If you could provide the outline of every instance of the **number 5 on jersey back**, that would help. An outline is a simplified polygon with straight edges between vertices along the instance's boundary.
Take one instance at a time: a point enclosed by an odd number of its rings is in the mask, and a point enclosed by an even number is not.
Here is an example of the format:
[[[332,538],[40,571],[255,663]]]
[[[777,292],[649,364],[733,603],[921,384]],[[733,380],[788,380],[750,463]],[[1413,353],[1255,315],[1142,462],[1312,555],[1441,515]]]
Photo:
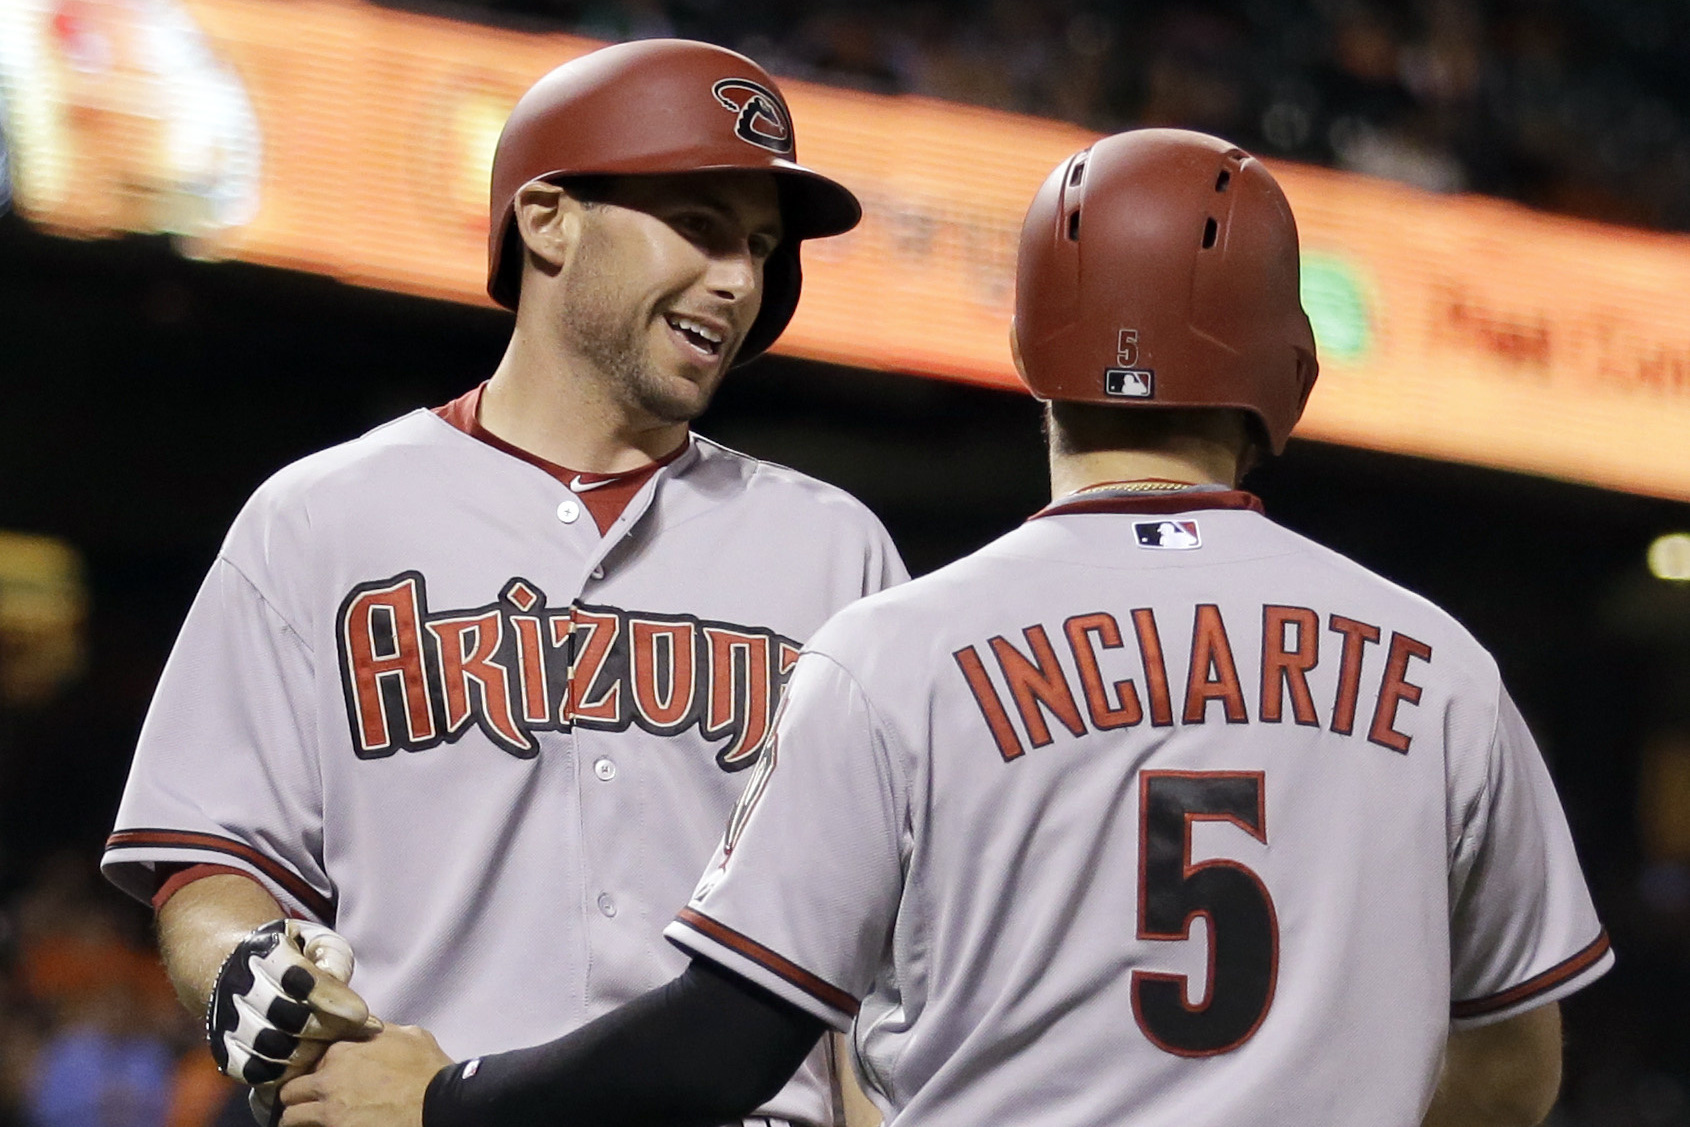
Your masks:
[[[1278,925],[1272,899],[1258,875],[1237,861],[1221,859],[1192,863],[1192,824],[1198,820],[1231,822],[1266,845],[1263,772],[1203,772],[1147,771],[1140,773],[1139,940],[1176,941],[1189,938],[1192,918],[1202,914],[1208,922],[1208,980],[1201,1004],[1190,1005],[1191,985],[1185,975],[1137,970],[1132,975],[1132,1004],[1139,1027],[1159,1049],[1181,1056],[1208,1056],[1235,1050],[1256,1032],[1272,1004],[1277,973]]]

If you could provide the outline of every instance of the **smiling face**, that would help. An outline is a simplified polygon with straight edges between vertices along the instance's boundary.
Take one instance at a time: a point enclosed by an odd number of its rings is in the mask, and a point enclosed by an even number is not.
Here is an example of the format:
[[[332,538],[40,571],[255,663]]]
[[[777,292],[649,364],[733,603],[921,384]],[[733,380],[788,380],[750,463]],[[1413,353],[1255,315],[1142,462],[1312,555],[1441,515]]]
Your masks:
[[[661,423],[688,422],[703,412],[761,309],[764,263],[782,239],[779,205],[774,177],[760,172],[708,172],[613,179],[580,208],[578,246],[556,276],[558,317],[565,347],[586,362],[625,408]]]

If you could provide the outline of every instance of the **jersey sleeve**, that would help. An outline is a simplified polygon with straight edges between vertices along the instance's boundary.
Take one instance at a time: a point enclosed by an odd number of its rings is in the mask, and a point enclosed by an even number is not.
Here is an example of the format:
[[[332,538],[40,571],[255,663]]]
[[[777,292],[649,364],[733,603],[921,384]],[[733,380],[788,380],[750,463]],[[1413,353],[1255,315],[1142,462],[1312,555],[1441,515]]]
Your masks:
[[[865,596],[907,582],[910,576],[898,550],[884,527],[875,518],[873,522],[873,532],[867,556],[863,592]]]
[[[1452,1021],[1459,1026],[1477,1026],[1504,1019],[1577,991],[1607,971],[1614,961],[1606,932],[1600,924],[1584,880],[1562,808],[1544,762],[1518,710],[1504,691],[1500,697],[1483,790],[1473,800],[1457,845],[1451,871]]]
[[[329,922],[332,912],[330,885],[321,862],[322,810],[312,700],[314,661],[305,642],[239,568],[220,556],[201,587],[163,672],[143,728],[102,869],[115,884],[135,897],[149,901],[170,869],[180,864],[210,863],[234,867],[260,880],[288,911]]]
[[[776,730],[731,818],[727,832],[691,901],[664,933],[677,946],[729,969],[837,1028],[847,1029],[880,969],[902,892],[903,857],[907,846],[907,792],[884,731],[860,685],[824,653],[805,652],[795,670]]]

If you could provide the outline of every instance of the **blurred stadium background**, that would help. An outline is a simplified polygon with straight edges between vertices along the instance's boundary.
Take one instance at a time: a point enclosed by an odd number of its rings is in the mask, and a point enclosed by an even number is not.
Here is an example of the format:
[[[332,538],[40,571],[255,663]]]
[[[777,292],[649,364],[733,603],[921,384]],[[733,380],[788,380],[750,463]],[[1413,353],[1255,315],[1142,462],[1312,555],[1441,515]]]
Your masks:
[[[285,462],[412,408],[442,403],[491,373],[509,325],[478,296],[486,168],[502,116],[531,78],[599,41],[679,33],[746,50],[788,84],[805,159],[857,187],[870,207],[862,232],[808,253],[809,290],[785,349],[731,379],[700,431],[848,487],[880,513],[918,573],[1004,532],[1046,499],[1036,406],[1012,390],[1005,342],[1015,226],[1042,173],[1096,132],[1153,123],[1208,129],[1276,161],[1304,228],[1305,292],[1324,358],[1305,437],[1250,481],[1272,514],[1452,609],[1495,654],[1549,756],[1620,962],[1608,979],[1569,1002],[1568,1076],[1557,1127],[1690,1124],[1690,675],[1690,313],[1690,6],[1658,0],[926,0],[736,4],[726,0],[494,0],[482,6],[344,0],[0,0],[0,304],[0,1045],[0,1127],[155,1127],[242,1121],[152,957],[145,913],[102,886],[93,870],[154,678],[225,527],[251,488]]]

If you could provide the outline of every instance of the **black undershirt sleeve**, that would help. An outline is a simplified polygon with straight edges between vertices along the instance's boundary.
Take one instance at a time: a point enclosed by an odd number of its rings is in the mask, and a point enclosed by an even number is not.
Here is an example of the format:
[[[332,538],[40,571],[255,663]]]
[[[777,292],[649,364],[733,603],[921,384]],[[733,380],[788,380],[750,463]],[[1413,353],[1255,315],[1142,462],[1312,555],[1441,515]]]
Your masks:
[[[776,1094],[799,1067],[826,1027],[820,1019],[706,960],[696,958],[681,976],[563,1037],[543,1045],[482,1057],[472,1077],[464,1078],[465,1061],[444,1068],[432,1079],[425,1097],[422,1127],[657,1127],[711,1127],[744,1118]]]

